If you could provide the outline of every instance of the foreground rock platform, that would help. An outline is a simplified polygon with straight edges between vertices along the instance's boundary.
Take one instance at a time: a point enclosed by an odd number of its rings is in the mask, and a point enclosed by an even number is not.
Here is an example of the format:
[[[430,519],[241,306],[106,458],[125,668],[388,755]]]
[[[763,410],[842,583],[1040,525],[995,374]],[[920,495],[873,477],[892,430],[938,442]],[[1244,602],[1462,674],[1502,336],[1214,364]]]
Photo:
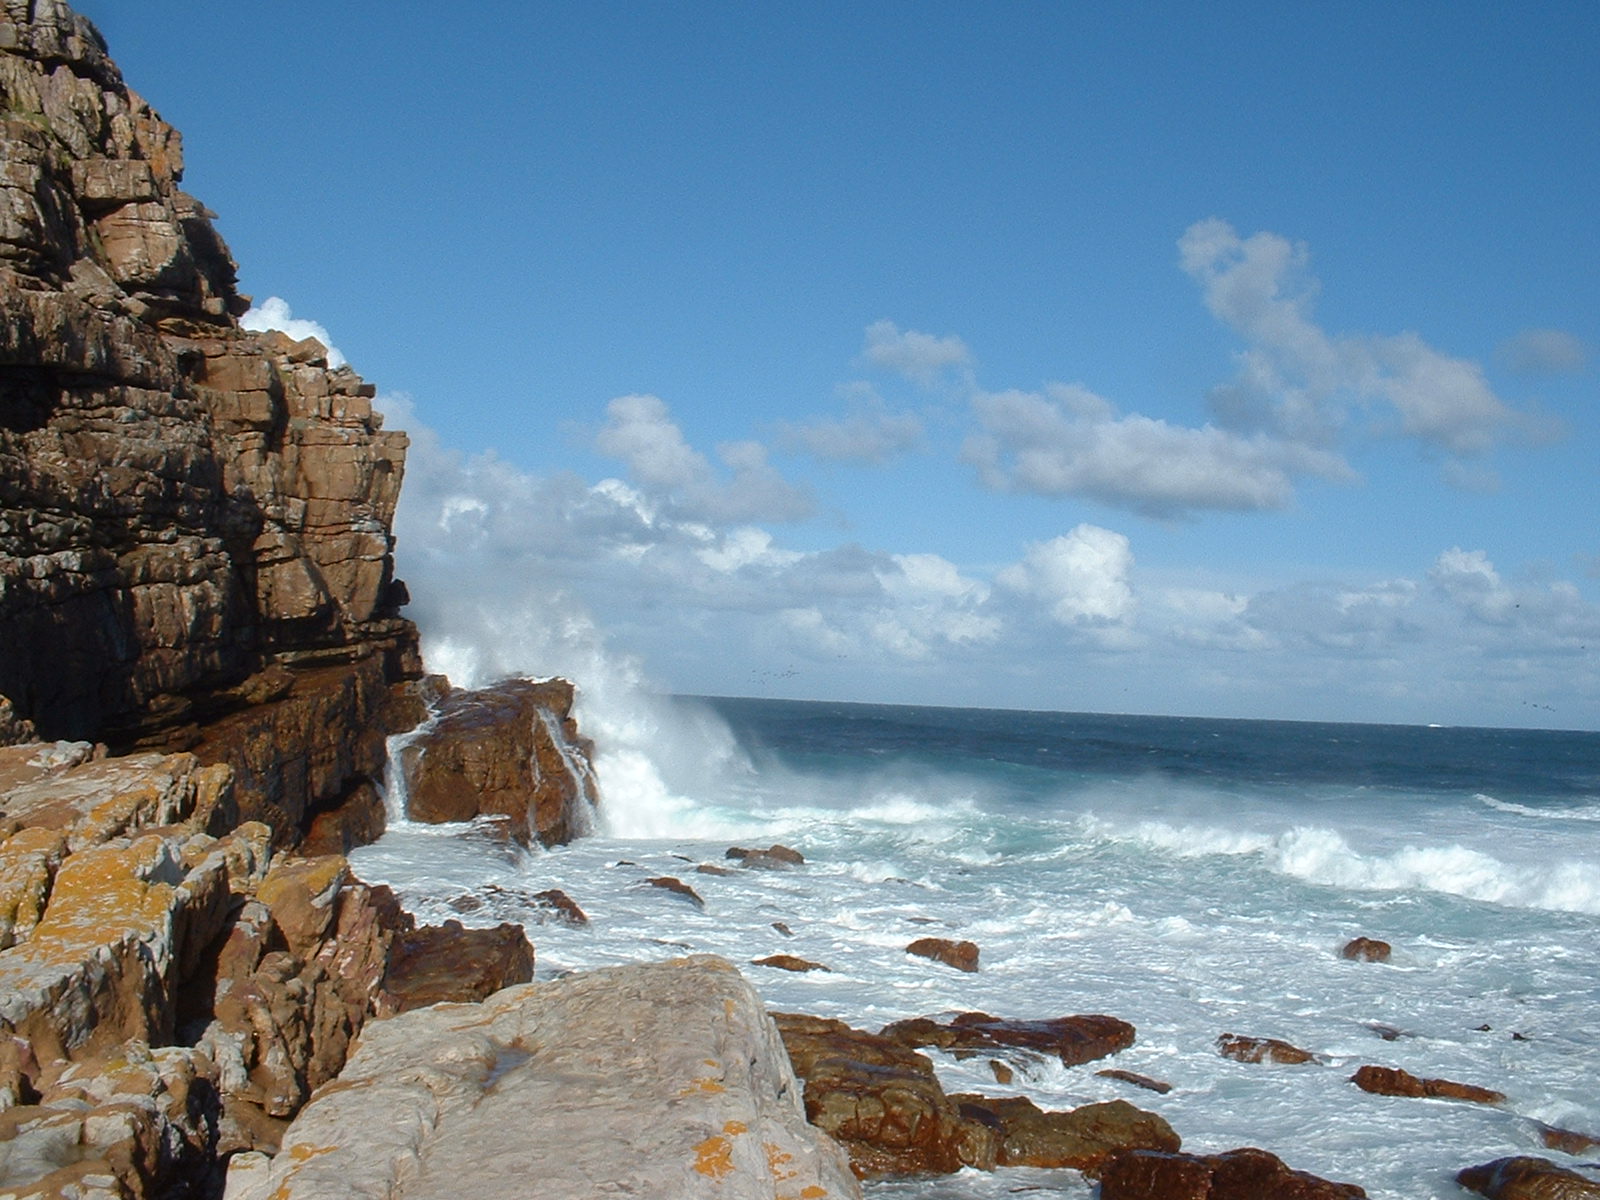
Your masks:
[[[476,1005],[439,1005],[368,1025],[339,1079],[315,1095],[288,1128],[278,1157],[239,1155],[229,1173],[227,1200],[310,1200],[322,1197],[383,1196],[401,1200],[479,1200],[536,1195],[543,1200],[585,1200],[600,1195],[768,1200],[821,1200],[862,1195],[841,1148],[806,1123],[798,1083],[774,1027],[754,991],[733,966],[712,956],[605,969],[556,981],[511,987]]]

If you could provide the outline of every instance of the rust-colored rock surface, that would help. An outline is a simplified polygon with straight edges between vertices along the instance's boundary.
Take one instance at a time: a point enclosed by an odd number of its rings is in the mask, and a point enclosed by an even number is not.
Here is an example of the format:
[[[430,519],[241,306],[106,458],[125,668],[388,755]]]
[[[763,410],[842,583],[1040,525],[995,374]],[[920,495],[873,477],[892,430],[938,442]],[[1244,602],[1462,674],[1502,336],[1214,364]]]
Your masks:
[[[578,735],[571,713],[575,690],[566,680],[507,679],[486,689],[452,691],[439,703],[435,715],[408,743],[400,755],[407,782],[408,813],[412,819],[432,823],[469,820],[481,816],[498,815],[510,818],[512,834],[525,845],[535,840],[549,845],[567,842],[590,827],[597,798],[589,743]]]
[[[1002,1134],[998,1165],[1077,1169],[1093,1179],[1114,1153],[1134,1149],[1177,1151],[1181,1140],[1164,1119],[1120,1100],[1087,1105],[1065,1112],[1044,1111],[1025,1097],[990,1098],[959,1093],[950,1098],[958,1104],[963,1115],[996,1126]]]
[[[1501,1104],[1506,1098],[1504,1094],[1488,1088],[1442,1079],[1419,1078],[1401,1069],[1364,1064],[1350,1080],[1363,1090],[1379,1095],[1427,1098],[1441,1098],[1487,1104]]]
[[[347,367],[329,368],[323,347],[239,327],[249,301],[235,289],[236,268],[205,207],[180,189],[184,161],[179,134],[125,84],[93,26],[56,0],[0,8],[0,527],[0,740],[83,739],[122,749],[194,750],[203,762],[234,764],[245,815],[270,819],[281,844],[295,840],[302,818],[382,771],[381,718],[388,685],[418,672],[414,628],[398,616],[405,589],[393,578],[390,531],[407,442],[404,434],[384,431],[370,404],[374,389]],[[361,675],[356,685],[304,679],[305,672],[332,667]]]
[[[1344,959],[1374,962],[1389,962],[1393,949],[1388,942],[1364,936],[1359,936],[1346,943],[1340,952]]]
[[[967,1166],[991,1169],[998,1158],[999,1131],[982,1121],[965,1117],[940,1086],[928,1059],[894,1040],[852,1028],[839,1021],[802,1015],[772,1014],[797,1075],[803,1080],[806,1118],[845,1147],[855,1174],[864,1178],[895,1174],[949,1173]]]
[[[1216,1046],[1219,1054],[1245,1063],[1268,1063],[1293,1065],[1317,1061],[1317,1056],[1311,1052],[1279,1039],[1247,1036],[1226,1033],[1217,1037]]]
[[[1058,1058],[1064,1066],[1072,1066],[1114,1054],[1134,1044],[1135,1027],[1119,1018],[1096,1014],[1029,1020],[999,1018],[980,1012],[966,1012],[944,1020],[922,1017],[895,1022],[883,1029],[882,1035],[910,1047],[935,1046],[959,1058],[994,1054],[1009,1049],[1021,1049]]]
[[[1600,1181],[1559,1166],[1549,1160],[1534,1156],[1516,1156],[1503,1158],[1462,1170],[1457,1176],[1458,1184],[1493,1200],[1595,1200],[1600,1197]]]
[[[1358,1185],[1331,1181],[1290,1168],[1269,1152],[1253,1148],[1243,1148],[1216,1155],[1205,1156],[1136,1149],[1111,1155],[1100,1176],[1100,1200],[1267,1200],[1357,1200],[1367,1195]]]
[[[968,940],[958,941],[934,937],[917,939],[905,948],[908,954],[930,959],[969,973],[977,972],[979,968],[980,947]]]
[[[457,921],[447,921],[443,926],[418,928],[401,934],[391,948],[382,985],[386,998],[382,1003],[386,1016],[388,1011],[402,1012],[442,1002],[477,1002],[508,986],[533,980],[535,953],[521,926],[507,922],[491,928],[466,929]]]

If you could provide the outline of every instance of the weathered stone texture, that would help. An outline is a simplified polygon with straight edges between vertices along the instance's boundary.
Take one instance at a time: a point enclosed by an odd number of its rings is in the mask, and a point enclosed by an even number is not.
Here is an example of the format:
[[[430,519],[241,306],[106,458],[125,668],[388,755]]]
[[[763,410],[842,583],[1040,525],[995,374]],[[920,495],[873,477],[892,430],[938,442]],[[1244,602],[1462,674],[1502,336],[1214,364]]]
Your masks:
[[[236,292],[236,267],[204,208],[181,189],[181,139],[121,78],[93,27],[58,0],[6,0],[0,15],[0,551],[0,744],[34,736],[104,741],[117,748],[187,749],[197,728],[242,705],[240,692],[269,669],[372,659],[386,683],[416,673],[415,631],[397,615],[405,590],[393,579],[390,530],[407,444],[403,434],[384,432],[369,403],[375,390],[345,367],[329,370],[322,346],[238,328],[249,300]],[[331,802],[382,767],[369,745],[342,764],[342,781],[283,803],[291,818]],[[333,730],[365,728],[374,710],[358,706],[314,733],[313,747]]]
[[[339,1081],[314,1097],[285,1133],[282,1151],[270,1163],[244,1155],[229,1174],[231,1200],[288,1200],[369,1195],[418,1200],[537,1195],[553,1200],[584,1200],[600,1194],[788,1200],[860,1197],[840,1149],[805,1123],[794,1073],[756,994],[732,966],[716,958],[702,957],[621,967],[504,990],[477,1006],[437,1006],[369,1025]]]

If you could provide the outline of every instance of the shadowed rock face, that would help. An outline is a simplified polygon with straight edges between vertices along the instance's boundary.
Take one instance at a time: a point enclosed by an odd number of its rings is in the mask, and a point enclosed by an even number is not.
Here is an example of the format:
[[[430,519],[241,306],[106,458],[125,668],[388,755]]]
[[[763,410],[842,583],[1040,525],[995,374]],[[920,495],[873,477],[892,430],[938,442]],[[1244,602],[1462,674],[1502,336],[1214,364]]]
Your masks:
[[[195,749],[204,761],[232,760],[233,744],[207,733],[226,714],[276,705],[271,732],[235,731],[276,740],[276,757],[315,756],[331,735],[380,723],[387,684],[416,672],[415,632],[397,613],[405,592],[392,575],[390,530],[407,438],[384,430],[370,403],[374,390],[346,367],[330,368],[321,345],[241,330],[235,265],[203,206],[180,189],[183,163],[180,135],[123,82],[93,27],[58,0],[4,0],[0,13],[0,593],[0,736],[101,740],[116,748]],[[372,747],[360,747],[319,781],[307,778],[299,795],[259,796],[296,822],[379,770]],[[369,685],[351,690],[301,678],[307,668],[366,664]],[[249,780],[239,779],[241,802],[253,803]]]

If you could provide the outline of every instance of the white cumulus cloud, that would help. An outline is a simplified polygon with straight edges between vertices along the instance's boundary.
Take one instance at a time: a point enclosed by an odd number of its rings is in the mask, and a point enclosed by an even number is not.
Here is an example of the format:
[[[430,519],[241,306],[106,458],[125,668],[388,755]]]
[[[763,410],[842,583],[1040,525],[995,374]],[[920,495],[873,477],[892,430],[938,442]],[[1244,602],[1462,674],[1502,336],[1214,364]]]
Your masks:
[[[1131,618],[1136,604],[1129,578],[1134,561],[1129,541],[1125,535],[1084,522],[1066,534],[1029,546],[1022,561],[1001,570],[995,577],[996,584],[1018,594],[1034,598],[1046,606],[1052,618],[1063,625],[1117,623]]]
[[[294,317],[288,303],[280,297],[272,296],[257,305],[253,305],[240,319],[240,327],[257,332],[276,330],[284,333],[297,341],[313,336],[327,348],[329,366],[336,368],[347,364],[345,357],[333,344],[328,329],[314,320]]]
[[[867,327],[862,359],[873,366],[895,371],[915,382],[929,387],[936,382],[942,373],[952,369],[970,367],[972,360],[970,352],[962,339],[953,335],[940,337],[912,330],[901,330],[894,322],[885,319],[877,321]]]

